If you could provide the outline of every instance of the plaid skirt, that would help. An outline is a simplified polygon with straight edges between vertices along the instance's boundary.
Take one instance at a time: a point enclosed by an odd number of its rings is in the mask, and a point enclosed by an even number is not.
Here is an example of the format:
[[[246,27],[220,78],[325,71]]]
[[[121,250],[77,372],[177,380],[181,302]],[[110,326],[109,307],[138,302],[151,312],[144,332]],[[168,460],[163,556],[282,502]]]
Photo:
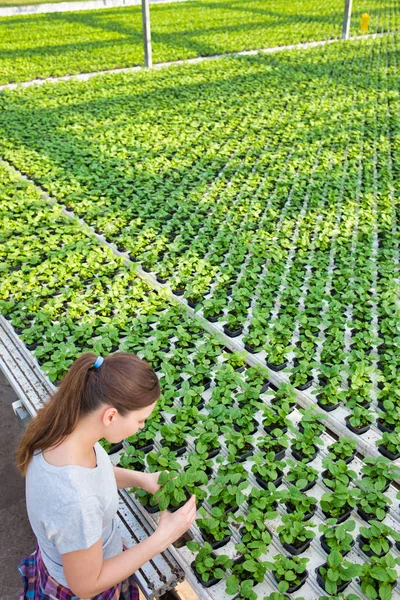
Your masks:
[[[21,574],[24,588],[20,596],[20,600],[80,600],[77,596],[72,593],[72,591],[60,584],[53,578],[49,574],[44,564],[38,544],[35,552],[29,556],[22,560],[18,568]],[[132,575],[121,583],[95,596],[90,600],[139,600],[139,592],[137,584]]]

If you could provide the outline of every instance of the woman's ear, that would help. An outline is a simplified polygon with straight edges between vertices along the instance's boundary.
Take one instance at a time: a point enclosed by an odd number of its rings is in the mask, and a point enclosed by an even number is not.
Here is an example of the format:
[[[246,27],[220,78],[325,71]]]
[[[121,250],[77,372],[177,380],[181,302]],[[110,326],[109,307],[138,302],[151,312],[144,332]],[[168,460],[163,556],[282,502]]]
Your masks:
[[[113,407],[108,407],[103,413],[102,418],[102,422],[106,427],[112,424],[116,417],[118,413],[117,409]]]

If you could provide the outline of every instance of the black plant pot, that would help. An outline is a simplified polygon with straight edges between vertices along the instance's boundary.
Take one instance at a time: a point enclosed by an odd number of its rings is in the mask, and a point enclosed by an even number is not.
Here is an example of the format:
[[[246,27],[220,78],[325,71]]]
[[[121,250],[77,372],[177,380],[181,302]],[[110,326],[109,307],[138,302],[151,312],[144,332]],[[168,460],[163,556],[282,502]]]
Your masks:
[[[248,457],[252,455],[254,451],[254,447],[252,446],[251,445],[251,449],[249,449],[244,452],[240,455],[235,457],[235,462],[240,463],[240,462],[244,462]]]
[[[244,345],[245,351],[246,349],[249,353],[254,354],[261,352],[263,350],[262,346],[260,347],[255,347],[251,346],[246,343]]]
[[[177,296],[182,296],[184,294],[185,290],[185,288],[176,288],[172,290],[173,294]]]
[[[248,424],[252,426],[251,432],[249,429],[249,433],[252,434],[256,431],[257,427],[257,422],[253,419],[253,420]],[[233,425],[234,430],[238,432],[242,432],[243,428],[239,425],[235,423]],[[247,432],[247,429],[246,430]]]
[[[385,486],[381,491],[381,493],[385,493],[389,488],[390,484],[390,482],[387,482]],[[361,479],[363,479],[367,478],[367,475],[363,475]]]
[[[308,576],[308,572],[306,569],[305,571],[300,577],[299,575],[300,583],[290,586],[287,591],[289,593],[293,593],[301,588],[304,584]],[[278,585],[281,580],[280,580],[276,577],[274,572],[274,577],[275,579],[278,583]]]
[[[134,447],[138,449],[136,450],[140,450],[147,454],[149,452],[152,450],[153,450],[154,445],[153,442],[142,447],[138,447],[136,446]]]
[[[260,393],[263,393],[267,391],[267,390],[270,386],[270,384],[268,380],[267,379],[266,383],[264,383],[260,391]]]
[[[172,451],[176,452],[177,456],[181,456],[186,450],[186,442],[183,446],[179,446],[177,447],[172,445],[170,446],[164,442],[166,441],[162,439],[161,444],[163,447],[167,447]]]
[[[223,312],[221,312],[216,315],[212,316],[207,316],[206,318],[209,322],[214,323],[218,321],[223,315]]]
[[[194,560],[191,564],[191,568],[196,578],[203,587],[208,588],[214,585],[220,581],[219,579],[214,578],[210,578],[208,582],[206,582],[202,579],[201,575],[197,572],[194,565],[195,565]]]
[[[33,351],[38,347],[39,343],[37,342],[30,344],[25,344],[28,350]]]
[[[308,457],[299,452],[294,449],[291,450],[292,454],[295,459],[299,461],[303,461],[305,458],[307,463],[308,463],[314,460],[314,459],[317,455],[319,451],[318,447],[315,452],[313,454]]]
[[[281,426],[278,424],[274,425],[272,425],[264,426],[264,428],[265,432],[269,434],[275,429],[279,429],[283,432],[281,433],[286,433],[288,428],[286,425],[282,426]]]
[[[315,570],[317,577],[316,577],[318,585],[325,591],[325,582],[319,572],[320,567],[317,567]],[[350,581],[347,581],[337,586],[337,593],[340,593],[346,589],[346,588],[350,583]],[[325,564],[321,565],[322,566],[326,567],[327,566],[326,562]]]
[[[157,275],[156,277],[157,281],[161,284],[163,284],[167,283],[168,279],[169,278],[163,278]]]
[[[187,303],[190,307],[194,309],[200,302],[197,300],[193,300],[187,299]]]
[[[303,543],[299,546],[295,546],[291,544],[283,542],[282,545],[292,556],[296,556],[301,554],[306,551],[309,547],[311,543],[311,540],[307,540],[307,541]]]
[[[335,458],[335,462],[339,460],[344,460],[345,463],[348,464],[354,459],[355,455],[354,453],[352,456],[344,458],[345,459],[341,459],[338,457],[339,458]]]
[[[288,364],[288,362],[286,361],[278,365],[270,362],[267,359],[266,363],[268,367],[269,368],[274,371],[277,372],[278,372],[286,368]]]
[[[357,538],[359,545],[360,549],[364,552],[365,555],[369,557],[376,556],[380,558],[386,554],[385,552],[381,552],[380,554],[377,554],[370,550],[369,551],[363,550],[363,545],[368,544],[368,540],[366,540],[363,536],[359,535]],[[391,549],[393,545],[391,541],[387,539],[389,546],[389,550]]]
[[[337,408],[339,407],[339,403],[333,404],[324,404],[318,399],[317,398],[317,403],[320,408],[327,412],[331,412]]]
[[[317,509],[317,505],[311,505],[310,508],[310,512],[306,513],[305,514],[302,520],[306,521],[310,520],[316,511]],[[286,503],[287,512],[290,513],[294,513],[297,509],[296,507],[289,503]]]
[[[377,421],[377,425],[379,430],[383,432],[384,432],[392,433],[393,432],[395,428],[394,427],[390,427],[384,424],[382,419],[378,417]]]
[[[394,454],[387,450],[384,446],[380,445],[378,447],[379,452],[384,456],[390,459],[391,460],[395,460],[400,457],[400,450],[398,453]]]
[[[311,489],[316,485],[317,481],[318,480],[315,480],[310,482],[303,488],[298,490],[303,493]]]
[[[229,337],[233,338],[238,336],[242,334],[243,328],[239,328],[235,330],[230,330],[227,325],[224,325],[223,328],[224,333]]]
[[[339,517],[335,517],[331,514],[329,512],[323,511],[322,511],[324,515],[328,518],[336,518],[337,522],[337,524],[340,524],[344,522],[351,514],[352,510],[351,508],[349,509],[347,508]]]
[[[300,391],[304,391],[308,389],[313,385],[314,381],[312,378],[308,380],[307,381],[305,384],[294,386]]]
[[[145,510],[151,514],[156,514],[154,513],[160,512],[159,509],[159,508],[157,505],[155,506],[154,507],[148,504],[145,504],[144,506]]]
[[[267,490],[268,490],[268,486],[270,482],[268,482],[264,480],[259,476],[255,474],[255,479],[262,489]],[[283,479],[283,473],[276,479],[277,480],[271,482],[275,485],[275,487],[279,487],[282,483]]]
[[[356,428],[351,425],[349,421],[349,417],[348,415],[345,419],[346,425],[349,430],[358,435],[360,435],[366,432],[370,429],[370,425],[367,425],[360,428]]]
[[[213,448],[215,449],[210,450],[207,456],[207,459],[209,459],[213,458],[219,454],[220,450],[220,446],[219,444],[218,448]]]
[[[108,452],[108,455],[111,455],[116,453],[120,451],[123,447],[123,443],[121,442],[113,445],[112,445]]]
[[[325,535],[322,535],[320,538],[320,542],[323,549],[328,555],[331,553],[331,549],[329,545],[326,543],[325,539]],[[348,554],[349,550],[345,551],[341,550],[341,552],[342,556],[346,556]],[[351,547],[353,547],[355,543],[355,542],[354,538],[351,543]]]
[[[223,540],[217,541],[210,535],[200,528],[201,533],[204,540],[210,544],[214,550],[221,548],[229,542],[231,538],[231,534],[228,535],[223,538]]]
[[[379,521],[379,519],[374,514],[370,514],[365,511],[360,507],[358,507],[357,511],[364,521],[369,522],[374,520]],[[389,506],[385,506],[384,510],[386,514],[387,513],[389,509]]]
[[[186,499],[179,504],[178,506],[174,507],[168,507],[168,511],[172,513],[173,513],[180,509],[191,498],[192,494],[187,487],[185,487]],[[197,508],[201,506],[203,502],[203,500],[197,500],[197,497],[196,499],[196,506]]]

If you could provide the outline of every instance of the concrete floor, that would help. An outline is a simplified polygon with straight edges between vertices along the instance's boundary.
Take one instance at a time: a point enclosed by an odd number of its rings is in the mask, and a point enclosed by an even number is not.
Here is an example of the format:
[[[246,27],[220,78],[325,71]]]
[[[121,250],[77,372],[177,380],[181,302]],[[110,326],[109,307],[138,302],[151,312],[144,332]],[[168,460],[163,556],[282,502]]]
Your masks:
[[[11,404],[17,397],[0,370],[0,454],[1,458],[0,469],[0,574],[0,600],[11,600],[18,599],[22,588],[18,565],[22,558],[35,550],[35,539],[26,514],[24,480],[16,469],[14,456],[19,439],[23,432],[23,427],[18,422],[12,410]]]

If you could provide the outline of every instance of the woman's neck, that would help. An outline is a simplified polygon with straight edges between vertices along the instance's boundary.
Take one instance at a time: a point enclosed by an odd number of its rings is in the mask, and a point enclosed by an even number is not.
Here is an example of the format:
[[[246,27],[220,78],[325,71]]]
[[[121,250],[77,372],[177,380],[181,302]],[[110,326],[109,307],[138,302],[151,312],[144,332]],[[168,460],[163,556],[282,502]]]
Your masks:
[[[80,420],[72,433],[58,445],[43,452],[43,455],[46,461],[55,466],[77,465],[89,468],[96,468],[96,456],[93,448],[95,443],[102,437],[93,423],[90,422],[90,416]]]

